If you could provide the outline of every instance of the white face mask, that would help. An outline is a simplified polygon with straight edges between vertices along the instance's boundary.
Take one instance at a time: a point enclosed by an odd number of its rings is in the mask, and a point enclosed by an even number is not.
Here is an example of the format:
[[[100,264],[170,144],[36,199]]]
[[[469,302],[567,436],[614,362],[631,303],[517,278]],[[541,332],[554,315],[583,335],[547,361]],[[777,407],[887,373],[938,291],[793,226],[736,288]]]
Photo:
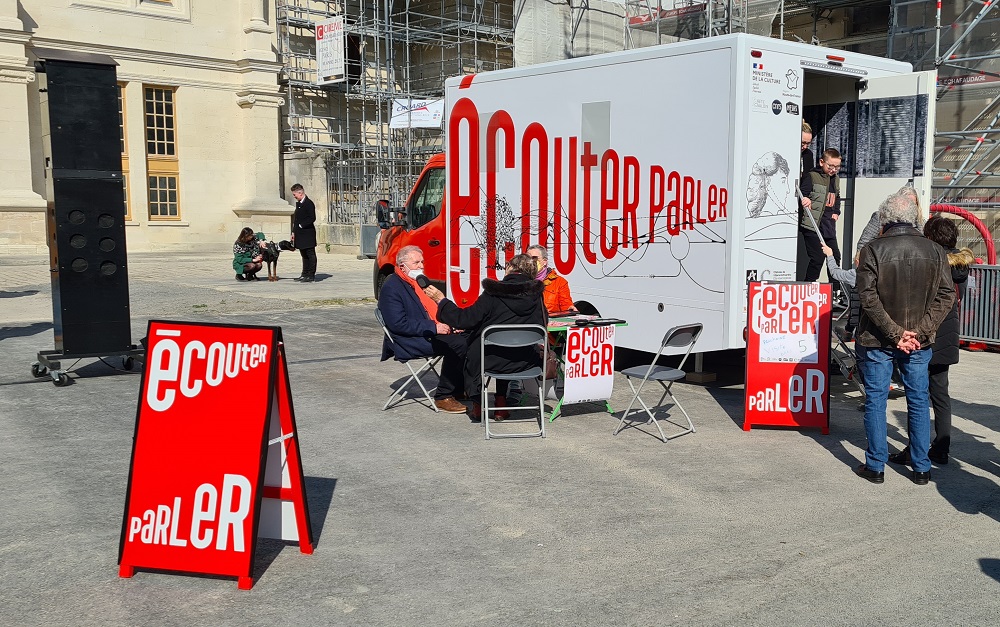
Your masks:
[[[402,266],[408,277],[415,280],[419,276],[423,275],[424,271],[419,268],[409,269],[406,263],[403,263]]]

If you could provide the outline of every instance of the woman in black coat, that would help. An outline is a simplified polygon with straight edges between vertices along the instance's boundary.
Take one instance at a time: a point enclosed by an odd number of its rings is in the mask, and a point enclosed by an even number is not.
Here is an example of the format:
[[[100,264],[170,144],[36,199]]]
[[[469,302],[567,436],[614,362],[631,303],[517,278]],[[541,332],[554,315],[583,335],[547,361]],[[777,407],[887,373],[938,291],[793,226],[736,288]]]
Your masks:
[[[482,333],[485,328],[498,324],[535,324],[545,326],[548,322],[543,300],[544,284],[536,280],[537,268],[535,260],[527,255],[521,254],[513,257],[506,267],[506,276],[501,280],[483,279],[483,292],[473,304],[466,308],[460,308],[432,286],[424,290],[438,304],[438,321],[457,329],[464,329],[470,337],[465,367],[465,385],[467,393],[474,401],[473,422],[481,418],[481,366],[480,362]],[[495,349],[487,356],[486,371],[515,373],[541,364],[540,355],[531,347]],[[504,406],[508,383],[497,379],[495,405]],[[503,419],[505,412],[498,412],[497,419]]]
[[[960,332],[959,309],[961,301],[964,297],[970,266],[976,260],[969,248],[955,249],[958,232],[953,220],[936,215],[926,222],[923,230],[925,237],[943,246],[948,252],[947,256],[957,292],[955,303],[937,330],[929,367],[929,395],[934,414],[935,437],[931,443],[928,455],[931,461],[940,464],[948,464],[952,416],[949,389],[949,366],[959,362],[959,336]],[[909,464],[909,446],[889,457],[891,462]]]

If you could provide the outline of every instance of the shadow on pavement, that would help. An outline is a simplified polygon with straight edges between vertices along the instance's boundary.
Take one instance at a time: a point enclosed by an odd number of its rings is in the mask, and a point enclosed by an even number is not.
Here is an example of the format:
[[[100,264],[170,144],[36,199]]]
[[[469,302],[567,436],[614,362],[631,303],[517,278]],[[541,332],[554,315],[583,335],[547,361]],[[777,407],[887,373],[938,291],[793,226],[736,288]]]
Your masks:
[[[50,322],[36,322],[25,326],[6,326],[0,327],[0,340],[8,339],[16,337],[25,337],[32,336],[52,328],[53,324]]]
[[[33,295],[39,293],[39,290],[28,290],[12,291],[0,290],[0,298],[14,298]]]
[[[1000,559],[992,558],[983,558],[979,560],[980,567],[983,573],[997,581],[1000,582]]]
[[[313,536],[313,548],[315,549],[319,544],[323,528],[331,503],[337,480],[333,478],[306,476],[305,481],[305,488]],[[255,561],[253,570],[255,579],[261,578],[276,558],[287,546],[298,552],[298,543],[274,539],[259,539],[256,548]]]

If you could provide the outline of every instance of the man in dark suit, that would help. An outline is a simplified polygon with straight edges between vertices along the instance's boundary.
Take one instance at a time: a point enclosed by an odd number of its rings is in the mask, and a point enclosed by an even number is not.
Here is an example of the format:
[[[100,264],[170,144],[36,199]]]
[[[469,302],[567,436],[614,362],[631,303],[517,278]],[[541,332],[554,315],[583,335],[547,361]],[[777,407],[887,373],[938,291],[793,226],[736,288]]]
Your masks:
[[[316,219],[314,203],[307,197],[301,184],[296,183],[291,188],[292,194],[296,201],[292,229],[291,240],[293,244],[299,251],[302,258],[302,274],[294,280],[305,282],[311,282],[315,280],[316,267],[317,263],[315,249],[317,243],[314,223]]]
[[[455,398],[456,392],[464,389],[463,369],[467,350],[467,341],[464,334],[457,333],[447,325],[436,321],[437,304],[426,295],[416,282],[416,277],[423,274],[424,260],[421,249],[415,246],[405,246],[397,253],[395,273],[387,278],[380,291],[378,305],[386,327],[393,336],[394,342],[383,338],[382,361],[394,357],[401,361],[424,356],[443,356],[441,374],[434,396],[437,410],[448,413],[465,413],[468,408]]]

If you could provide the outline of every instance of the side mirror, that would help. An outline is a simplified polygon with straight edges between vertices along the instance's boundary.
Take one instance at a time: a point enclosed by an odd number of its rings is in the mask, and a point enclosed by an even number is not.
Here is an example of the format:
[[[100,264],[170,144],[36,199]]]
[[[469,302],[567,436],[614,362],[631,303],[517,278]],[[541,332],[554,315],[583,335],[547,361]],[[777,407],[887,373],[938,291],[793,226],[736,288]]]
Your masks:
[[[381,199],[375,203],[376,222],[380,228],[385,229],[391,227],[391,208],[388,200]]]

